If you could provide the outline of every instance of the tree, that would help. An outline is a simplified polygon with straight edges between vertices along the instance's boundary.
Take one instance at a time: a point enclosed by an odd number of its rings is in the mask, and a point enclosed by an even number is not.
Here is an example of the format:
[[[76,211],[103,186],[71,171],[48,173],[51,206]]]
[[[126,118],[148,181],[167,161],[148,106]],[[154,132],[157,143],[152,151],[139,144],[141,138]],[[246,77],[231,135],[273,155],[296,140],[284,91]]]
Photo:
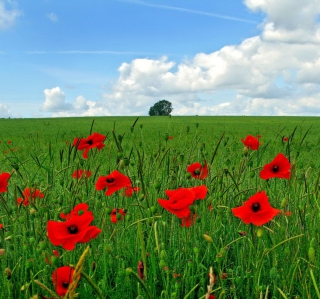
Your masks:
[[[152,116],[169,116],[173,109],[172,107],[172,103],[166,100],[161,100],[154,104],[149,110],[149,115]]]

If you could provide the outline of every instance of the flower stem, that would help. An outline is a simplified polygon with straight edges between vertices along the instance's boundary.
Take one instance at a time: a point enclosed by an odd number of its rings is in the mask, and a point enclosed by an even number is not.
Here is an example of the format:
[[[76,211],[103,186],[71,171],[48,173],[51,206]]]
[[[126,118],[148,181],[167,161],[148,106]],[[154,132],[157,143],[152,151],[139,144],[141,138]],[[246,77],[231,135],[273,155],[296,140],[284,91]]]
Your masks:
[[[101,299],[105,299],[104,298],[102,294],[101,291],[97,285],[93,282],[89,275],[88,275],[84,272],[82,270],[81,274],[81,278],[82,276],[90,285],[94,290],[99,298]]]

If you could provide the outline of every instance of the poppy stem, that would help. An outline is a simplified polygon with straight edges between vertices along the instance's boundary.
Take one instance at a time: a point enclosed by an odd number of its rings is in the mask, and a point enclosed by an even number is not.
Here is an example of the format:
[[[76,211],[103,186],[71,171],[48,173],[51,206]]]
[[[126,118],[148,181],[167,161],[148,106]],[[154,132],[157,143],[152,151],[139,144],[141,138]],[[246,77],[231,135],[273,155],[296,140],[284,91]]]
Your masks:
[[[126,272],[129,274],[130,274],[137,280],[144,290],[146,294],[149,299],[152,299],[151,295],[146,285],[145,284],[137,274],[130,268],[126,268]]]

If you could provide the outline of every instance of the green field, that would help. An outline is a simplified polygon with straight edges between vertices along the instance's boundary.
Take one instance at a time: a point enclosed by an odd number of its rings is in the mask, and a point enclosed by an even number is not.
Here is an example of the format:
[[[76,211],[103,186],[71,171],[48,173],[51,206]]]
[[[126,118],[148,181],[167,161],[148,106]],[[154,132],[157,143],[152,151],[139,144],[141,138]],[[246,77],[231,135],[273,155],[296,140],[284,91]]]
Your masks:
[[[0,182],[0,243],[0,298],[58,298],[56,286],[52,280],[52,273],[62,266],[76,266],[83,252],[87,254],[81,259],[80,279],[75,290],[79,298],[171,298],[276,298],[320,298],[319,254],[318,250],[320,209],[319,200],[320,158],[320,119],[315,117],[202,117],[173,117],[105,117],[30,119],[0,119],[0,145],[1,173],[10,173],[7,190],[1,192],[2,186]],[[102,231],[96,236],[76,245],[73,251],[54,245],[47,232],[48,221],[63,223],[68,220],[59,217],[60,213],[68,214],[79,203],[86,203],[94,218],[91,224]],[[260,226],[245,223],[233,214],[232,209],[243,205],[250,197],[264,190],[271,206],[280,211],[274,218]],[[192,215],[190,227],[182,226],[184,220],[160,205],[157,199],[169,199],[166,191],[189,187],[181,201],[188,200],[188,191],[200,186],[207,189],[204,199],[198,197],[189,206]],[[97,182],[101,176],[109,176],[115,169],[130,179],[132,186],[140,189],[129,197],[123,195],[124,187],[107,197],[106,190],[97,190]],[[281,152],[290,162],[290,179],[279,178],[261,179],[260,173],[264,166],[272,161]],[[87,160],[73,143],[75,138],[86,138],[93,132],[106,135],[103,148],[89,150]],[[196,162],[208,165],[208,176],[203,179],[190,177],[186,167]],[[44,198],[36,198],[27,205],[18,202],[24,195],[25,188],[38,189]],[[241,141],[248,135],[261,136],[259,150],[247,149]],[[91,177],[73,178],[74,170],[92,171]],[[210,283],[209,274],[211,266],[213,271],[210,289],[211,297],[207,293],[207,287]],[[62,281],[62,286],[67,290],[70,281]],[[142,262],[144,271],[137,268]],[[67,298],[75,298],[71,291]],[[124,216],[119,209],[125,210]]]

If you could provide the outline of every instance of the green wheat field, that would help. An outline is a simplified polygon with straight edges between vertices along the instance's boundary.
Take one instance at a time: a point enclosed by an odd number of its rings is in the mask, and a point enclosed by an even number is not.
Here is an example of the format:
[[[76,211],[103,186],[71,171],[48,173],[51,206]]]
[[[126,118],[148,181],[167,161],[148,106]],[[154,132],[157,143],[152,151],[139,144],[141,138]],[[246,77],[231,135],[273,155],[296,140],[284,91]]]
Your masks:
[[[319,252],[320,208],[319,196],[320,180],[320,117],[181,117],[164,117],[104,117],[29,119],[0,119],[0,174],[7,174],[7,180],[0,180],[0,298],[10,299],[31,298],[109,298],[113,299],[134,298],[162,299],[265,298],[320,298],[320,256]],[[73,209],[79,204],[86,204],[88,211],[82,211],[74,217],[93,217],[89,225],[96,231],[78,239],[73,250],[65,249],[63,245],[54,245],[48,234],[49,222],[63,225],[72,219]],[[262,225],[248,224],[234,215],[232,209],[243,206],[248,199],[260,192],[265,192],[272,207],[278,210],[277,215]],[[160,204],[158,200],[169,200],[170,190],[199,190],[207,189],[204,198],[196,197],[187,207],[191,217],[188,224]],[[259,172],[281,152],[290,162],[290,179],[278,178],[262,179]],[[115,171],[130,179],[134,191],[127,197],[124,186],[110,194],[96,187],[98,179],[109,175]],[[104,135],[103,147],[89,149],[87,158],[83,158],[83,151],[77,148],[79,141],[94,133]],[[201,179],[190,174],[186,168],[196,162],[208,168],[208,175]],[[248,149],[241,140],[249,135],[259,138],[259,150]],[[73,239],[82,229],[84,221],[69,226],[63,234]],[[38,196],[25,202],[27,188],[39,191]],[[91,176],[73,177],[76,170],[90,171]],[[66,266],[70,274],[59,275]],[[58,235],[63,233],[57,228],[52,232]],[[114,182],[106,179],[106,185]]]

